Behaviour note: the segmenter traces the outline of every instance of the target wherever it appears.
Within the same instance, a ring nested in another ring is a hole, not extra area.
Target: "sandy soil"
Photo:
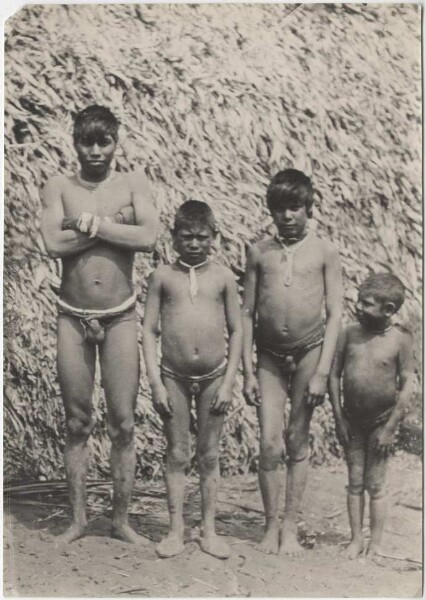
[[[90,494],[91,518],[89,535],[65,548],[55,546],[55,535],[63,530],[70,516],[63,496],[38,497],[24,500],[41,504],[24,504],[7,500],[4,505],[4,596],[162,597],[251,596],[308,597],[374,597],[379,596],[408,597],[421,596],[422,524],[422,467],[419,457],[401,454],[392,460],[389,479],[390,505],[382,552],[395,558],[381,558],[374,561],[361,557],[353,561],[346,561],[341,554],[349,535],[345,503],[346,470],[344,464],[311,469],[300,525],[300,536],[308,547],[301,558],[283,558],[263,555],[255,549],[255,543],[261,538],[263,521],[257,482],[255,476],[232,478],[223,481],[218,504],[218,532],[227,536],[233,550],[232,557],[223,562],[203,553],[196,542],[200,517],[199,498],[196,478],[189,479],[186,508],[187,542],[184,554],[172,559],[158,559],[152,542],[158,542],[167,530],[167,513],[162,484],[139,484],[132,507],[132,525],[151,540],[146,547],[137,548],[108,537],[109,529],[108,511],[99,491]]]

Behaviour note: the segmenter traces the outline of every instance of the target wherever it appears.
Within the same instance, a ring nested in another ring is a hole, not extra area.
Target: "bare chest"
[[[189,312],[218,307],[223,303],[223,286],[213,277],[208,272],[198,273],[195,274],[195,283],[191,283],[189,273],[183,272],[172,273],[163,286],[162,293],[162,300],[165,308],[175,309],[178,307],[181,309],[187,309]]]
[[[301,248],[292,252],[286,251],[281,248],[277,248],[268,252],[263,258],[260,265],[260,281],[263,288],[273,288],[280,286],[300,290],[305,290],[323,284],[323,262],[321,254],[310,249]]]
[[[379,369],[383,371],[389,371],[389,374],[396,373],[397,359],[398,355],[396,350],[394,341],[381,335],[361,343],[359,339],[354,340],[347,345],[346,356],[345,362],[347,367],[368,372]]]
[[[88,189],[77,183],[70,182],[62,193],[64,212],[66,217],[74,217],[78,215],[82,212],[88,212],[102,216],[110,215],[114,214],[126,206],[131,205],[131,193],[130,189],[120,177],[104,186],[94,189]]]

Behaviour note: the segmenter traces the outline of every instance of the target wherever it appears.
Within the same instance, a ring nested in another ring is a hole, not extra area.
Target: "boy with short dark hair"
[[[179,257],[175,263],[158,267],[151,276],[148,289],[144,321],[143,348],[148,377],[151,386],[154,406],[163,418],[165,434],[167,439],[167,458],[165,474],[170,520],[170,532],[156,548],[160,557],[170,557],[180,554],[184,548],[183,500],[184,496],[185,472],[190,460],[190,441],[189,432],[192,400],[195,399],[197,418],[197,451],[200,474],[202,509],[202,530],[200,542],[202,550],[219,558],[228,558],[231,549],[215,532],[215,506],[219,473],[218,461],[219,445],[225,413],[231,402],[233,385],[241,354],[242,330],[236,283],[231,271],[209,259],[217,229],[211,208],[203,202],[191,200],[180,206],[176,214],[173,235],[174,247]],[[161,367],[157,363],[157,341],[159,320],[161,320]],[[227,352],[225,329],[229,335]]]
[[[267,203],[278,232],[274,237],[260,241],[251,248],[248,254],[244,290],[243,319],[244,334],[243,357],[245,376],[244,391],[247,402],[257,407],[261,433],[260,441],[259,480],[265,510],[266,524],[265,536],[258,548],[264,552],[296,556],[303,550],[297,542],[297,516],[306,482],[308,465],[308,441],[309,427],[314,407],[323,402],[340,326],[342,286],[339,256],[335,247],[327,240],[320,239],[308,229],[308,219],[312,216],[313,190],[310,179],[297,169],[285,169],[273,177],[267,191]],[[291,397],[291,409],[286,435],[286,448],[288,459],[285,513],[281,533],[277,514],[280,488],[279,465],[283,451],[284,411],[287,397]],[[253,370],[252,352],[254,339],[257,347],[257,379]],[[325,325],[323,321],[324,305],[326,313]]]
[[[371,535],[367,551],[371,555],[380,554],[380,544],[384,528],[386,512],[385,479],[387,460],[393,450],[396,427],[407,411],[413,388],[413,363],[411,335],[392,324],[391,319],[404,302],[405,289],[397,277],[389,273],[378,273],[368,277],[360,287],[356,311],[358,323],[348,326],[340,336],[330,376],[329,387],[338,436],[344,448],[348,465],[349,481],[347,501],[352,538],[346,552],[348,558],[353,559],[363,551],[363,539],[364,489],[370,494],[370,517]],[[341,402],[340,380],[343,375],[343,407]]]
[[[134,411],[139,382],[139,354],[136,330],[136,294],[132,280],[135,251],[152,251],[156,240],[158,217],[145,175],[141,173],[118,173],[111,166],[118,139],[118,120],[107,107],[91,105],[76,116],[73,137],[80,168],[73,176],[60,175],[50,178],[43,191],[43,211],[41,219],[41,231],[47,251],[52,258],[60,258],[63,266],[60,294],[58,299],[57,356],[58,377],[66,415],[65,467],[73,515],[71,525],[57,541],[71,542],[85,534],[87,522],[86,509],[86,482],[88,455],[87,442],[93,428],[92,411],[92,396],[98,355],[108,411],[108,432],[111,439],[111,467],[114,485],[112,535],[126,541],[138,543],[145,541],[128,524],[127,514],[134,479],[135,463],[134,432]],[[125,224],[120,211],[125,211],[129,224]]]

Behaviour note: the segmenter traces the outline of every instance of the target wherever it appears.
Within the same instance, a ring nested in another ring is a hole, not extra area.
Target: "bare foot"
[[[363,538],[361,537],[362,538],[357,538],[353,539],[347,547],[344,552],[345,557],[350,560],[352,560],[358,557],[363,551]]]
[[[381,548],[379,544],[370,542],[367,549],[366,554],[368,556],[373,557],[377,557],[381,556]]]
[[[256,549],[264,553],[269,554],[277,554],[279,547],[279,524],[277,520],[275,520],[268,524],[267,523],[265,534],[263,539],[258,545],[257,543]]]
[[[231,554],[231,550],[229,545],[219,536],[215,534],[209,535],[203,535],[200,539],[200,546],[203,551],[217,558],[223,559],[227,559]]]
[[[55,544],[67,544],[72,542],[84,536],[86,532],[86,524],[80,523],[72,523],[70,527],[65,530],[65,532],[55,537]]]
[[[179,535],[174,532],[170,532],[156,547],[156,551],[159,557],[163,558],[167,558],[171,557],[176,556],[182,553],[184,549],[183,536]]]
[[[113,538],[121,540],[130,543],[138,545],[145,545],[149,544],[149,540],[139,535],[126,523],[125,524],[113,525],[111,531],[111,535]]]
[[[289,527],[284,524],[281,530],[281,542],[279,552],[280,555],[296,557],[302,555],[305,551],[300,545],[297,540],[297,527]]]

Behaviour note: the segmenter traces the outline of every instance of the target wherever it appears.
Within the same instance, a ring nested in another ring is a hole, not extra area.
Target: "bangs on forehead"
[[[302,206],[306,204],[306,200],[302,194],[294,193],[288,190],[277,190],[276,194],[272,194],[271,201],[271,206],[276,207],[290,205]]]
[[[101,121],[94,121],[90,120],[82,123],[78,131],[75,132],[75,138],[77,141],[81,141],[88,144],[92,144],[97,142],[104,143],[108,141],[107,137],[112,137],[116,142],[116,132],[114,127]]]

